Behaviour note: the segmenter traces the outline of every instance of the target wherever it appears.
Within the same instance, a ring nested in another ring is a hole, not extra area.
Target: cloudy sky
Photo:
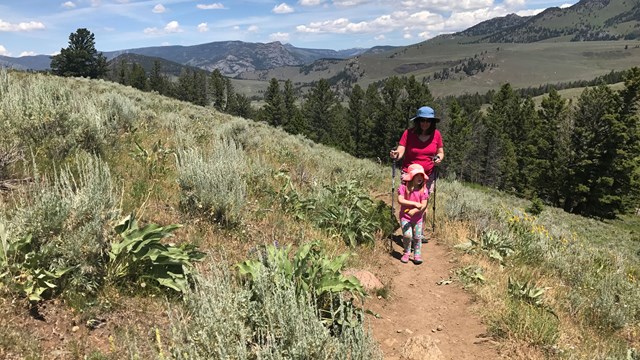
[[[86,28],[94,34],[98,51],[109,51],[151,46],[174,45],[192,45],[217,41],[238,40],[248,42],[264,42],[279,41],[303,48],[342,49],[388,45],[400,46],[417,43],[440,34],[462,30],[487,19],[512,13],[531,15],[551,6],[567,7],[578,1],[530,0],[288,0],[210,0],[3,0],[0,4],[0,55],[16,57],[39,54],[55,54],[68,45],[69,35],[79,28]]]

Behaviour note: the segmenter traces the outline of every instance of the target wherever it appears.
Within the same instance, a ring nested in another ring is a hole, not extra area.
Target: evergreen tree
[[[284,85],[283,94],[284,119],[284,130],[292,134],[308,134],[308,129],[305,120],[302,116],[298,107],[296,104],[297,99],[295,93],[291,80],[286,80]]]
[[[395,76],[387,79],[386,80],[381,90],[381,102],[380,116],[375,118],[372,137],[378,146],[375,150],[374,156],[384,159],[388,157],[389,150],[396,147],[401,134],[407,127],[408,121],[404,114],[402,107],[402,87],[401,80]]]
[[[149,87],[151,91],[155,91],[164,96],[167,92],[167,88],[166,84],[167,80],[165,78],[162,74],[161,64],[159,60],[155,60],[151,71],[149,77]]]
[[[263,108],[262,120],[273,126],[281,126],[285,117],[283,100],[279,84],[276,78],[272,78],[267,89],[264,99],[266,103]]]
[[[251,102],[248,97],[242,94],[236,93],[234,102],[236,105],[233,115],[236,115],[248,119],[252,119],[254,116],[253,110],[251,106]]]
[[[69,46],[66,48],[62,48],[59,54],[52,57],[51,66],[52,72],[57,75],[69,77],[71,76],[97,78],[104,76],[108,72],[106,58],[103,54],[98,52],[95,47],[95,35],[85,28],[79,28],[75,33],[71,33],[69,37]]]
[[[611,171],[612,162],[615,158],[616,146],[615,141],[617,137],[616,121],[617,111],[620,105],[618,96],[606,85],[602,85],[596,88],[584,90],[578,101],[574,121],[573,133],[571,139],[571,157],[568,168],[567,188],[565,192],[565,210],[581,214],[603,217],[611,217],[619,205],[619,199],[612,198],[615,180]]]
[[[367,144],[370,140],[371,136],[371,120],[365,106],[365,94],[363,89],[357,84],[355,84],[349,95],[349,106],[347,111],[349,122],[349,131],[353,142],[353,146],[350,150],[350,153],[357,157],[366,157],[366,152]]]
[[[447,131],[443,133],[444,141],[447,147],[447,156],[446,169],[447,173],[454,173],[460,178],[464,180],[468,165],[467,163],[468,155],[471,150],[471,134],[472,126],[463,110],[455,100],[450,103],[448,111],[448,120],[449,126]]]
[[[216,110],[223,111],[225,108],[225,86],[226,84],[223,76],[219,70],[215,69],[211,74],[209,84],[211,93],[210,98],[213,105]]]
[[[374,84],[370,84],[366,89],[363,108],[367,119],[367,123],[369,130],[367,133],[368,138],[362,138],[361,142],[361,146],[363,157],[372,158],[378,157],[380,153],[379,149],[384,145],[380,142],[381,138],[374,135],[374,129],[382,126],[383,113],[382,112],[382,100],[378,88]],[[388,159],[388,154],[387,157],[383,157],[378,159]],[[397,139],[393,147],[397,144]]]
[[[312,140],[324,144],[337,147],[342,145],[345,140],[346,130],[344,124],[344,119],[340,113],[341,108],[336,93],[332,91],[326,79],[320,79],[308,93],[302,108],[308,122],[310,129],[310,136]]]
[[[407,95],[406,99],[402,102],[403,116],[408,119],[415,116],[417,109],[423,106],[434,106],[434,99],[428,87],[428,86],[417,81],[413,75],[404,81],[405,83],[404,87]],[[440,113],[439,109],[435,109],[437,114]]]
[[[532,135],[537,138],[539,142],[536,150],[538,171],[537,176],[534,180],[538,197],[556,206],[561,206],[563,187],[566,181],[567,168],[569,157],[570,126],[569,111],[567,103],[554,88],[551,88],[548,96],[542,100],[538,116],[540,123]]]
[[[225,108],[225,112],[236,115],[236,110],[238,106],[237,102],[237,98],[235,94],[235,90],[231,81],[232,80],[226,77],[224,78],[225,82],[226,101]]]
[[[147,90],[147,78],[146,73],[143,67],[139,63],[134,63],[130,74],[129,85],[135,88],[143,91]]]

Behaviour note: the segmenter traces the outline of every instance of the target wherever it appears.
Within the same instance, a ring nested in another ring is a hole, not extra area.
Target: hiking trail
[[[389,253],[388,244],[385,244],[386,251],[378,253],[376,260],[377,266],[373,273],[381,275],[385,284],[390,287],[390,296],[386,299],[372,295],[365,303],[365,309],[370,310],[372,314],[367,315],[368,323],[386,359],[424,360],[429,359],[500,359],[497,343],[488,336],[486,326],[471,308],[474,304],[471,293],[465,292],[458,281],[447,282],[452,276],[451,270],[455,268],[455,255],[447,246],[438,243],[438,239],[432,239],[422,247],[423,263],[417,266],[413,262],[403,263],[399,260],[402,254],[401,233],[399,229],[394,236],[393,253]]]

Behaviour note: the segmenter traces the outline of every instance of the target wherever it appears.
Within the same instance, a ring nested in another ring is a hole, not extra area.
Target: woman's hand
[[[398,150],[391,150],[390,153],[390,157],[393,159],[398,159],[399,155],[399,154]]]

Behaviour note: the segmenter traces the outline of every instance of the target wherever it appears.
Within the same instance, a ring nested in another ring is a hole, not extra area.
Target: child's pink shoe
[[[404,253],[400,260],[401,260],[402,263],[406,263],[408,262],[410,257],[410,253]]]
[[[420,264],[424,261],[423,260],[420,254],[416,254],[418,255],[414,255],[413,262],[416,264]]]

